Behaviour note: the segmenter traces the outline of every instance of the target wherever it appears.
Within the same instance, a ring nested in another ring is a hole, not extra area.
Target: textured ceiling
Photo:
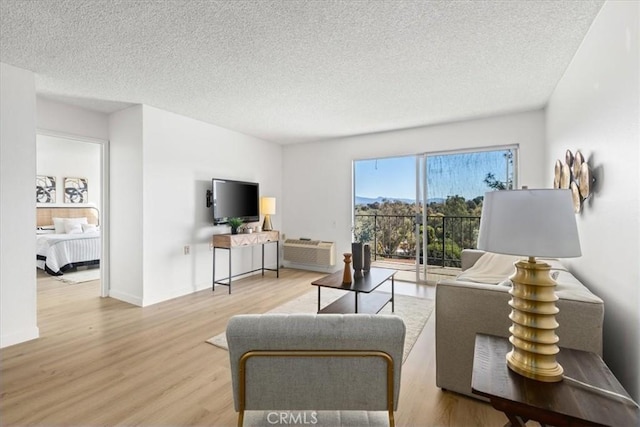
[[[99,111],[112,112],[132,104],[143,103],[268,140],[285,144],[419,126],[543,107],[583,39],[603,1],[414,1],[404,0],[354,1],[228,1],[0,0],[0,61],[36,72],[37,94]]]

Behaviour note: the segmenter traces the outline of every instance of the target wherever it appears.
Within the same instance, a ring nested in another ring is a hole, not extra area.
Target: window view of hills
[[[459,267],[460,253],[463,248],[475,248],[482,207],[482,195],[470,201],[460,196],[451,196],[442,201],[432,201],[427,204],[427,224],[421,224],[423,207],[406,201],[385,199],[365,204],[356,204],[355,209],[355,218],[354,237],[356,241],[372,244],[378,256],[391,259],[396,258],[401,259],[416,258],[416,223],[419,227],[420,240],[426,230],[428,242],[427,255],[429,264],[436,265]],[[420,253],[422,264],[424,253]]]

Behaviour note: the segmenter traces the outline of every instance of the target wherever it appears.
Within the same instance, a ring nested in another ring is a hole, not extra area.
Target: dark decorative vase
[[[344,258],[344,262],[345,266],[344,267],[343,280],[343,284],[351,284],[352,282],[351,265],[351,260],[352,254],[348,253],[343,254]]]
[[[231,234],[236,235],[234,234],[238,234],[238,227],[231,227]]]
[[[370,271],[371,265],[371,249],[369,244],[364,244],[363,249],[363,271],[366,273]]]
[[[354,273],[354,277],[358,278],[362,277],[363,259],[363,254],[362,243],[356,242],[352,242],[352,256]]]

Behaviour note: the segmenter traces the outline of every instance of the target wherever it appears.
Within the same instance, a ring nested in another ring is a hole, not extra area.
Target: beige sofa
[[[507,273],[500,283],[489,284],[473,282],[469,278],[439,281],[436,288],[436,383],[439,388],[479,398],[471,392],[472,369],[475,334],[482,333],[508,337],[511,323],[509,319],[510,282]],[[557,331],[560,346],[593,352],[602,355],[602,331],[604,312],[604,305],[601,299],[592,293],[564,268],[558,260],[544,260],[552,266],[552,274],[557,282],[556,293],[559,298],[557,305],[559,311],[557,318],[559,325]],[[471,273],[473,269],[468,271],[485,252],[477,250],[463,250],[462,255],[462,275]]]

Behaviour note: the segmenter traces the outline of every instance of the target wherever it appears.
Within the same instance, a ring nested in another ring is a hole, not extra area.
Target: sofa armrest
[[[475,334],[480,333],[505,337],[509,336],[509,329],[511,322],[508,316],[511,310],[508,302],[511,298],[508,287],[500,285],[473,283],[473,284],[452,280],[444,280],[437,283],[435,308],[436,324],[436,385],[441,388],[466,394],[471,396],[471,380],[474,350]]]
[[[481,250],[475,249],[463,249],[461,253],[461,270],[464,271],[473,266],[476,262],[485,252]]]

